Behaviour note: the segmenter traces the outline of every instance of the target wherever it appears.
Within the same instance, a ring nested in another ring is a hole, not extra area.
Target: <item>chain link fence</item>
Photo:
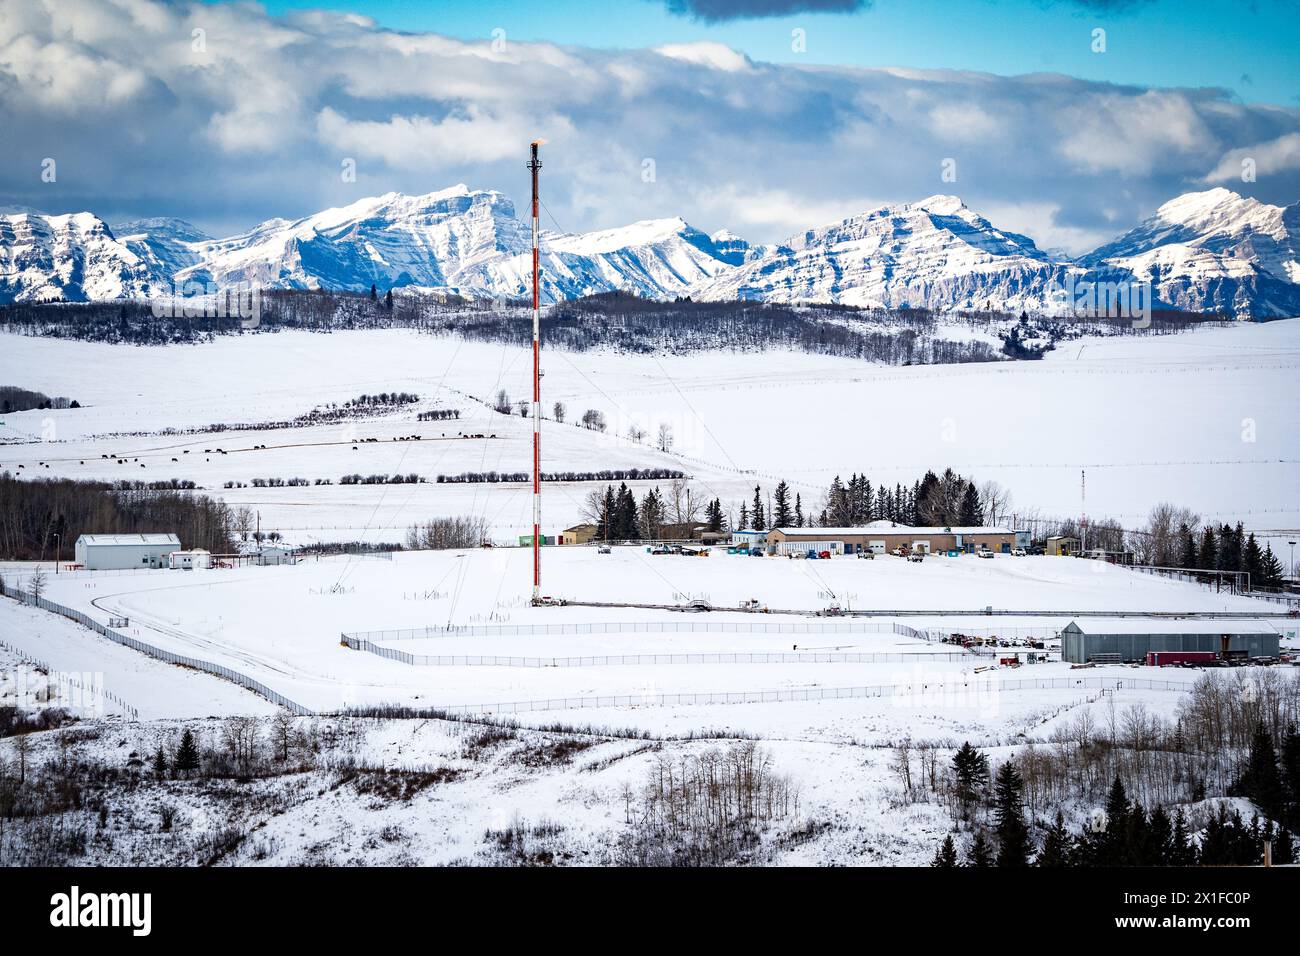
[[[195,669],[223,678],[257,694],[299,716],[312,716],[316,713],[244,674],[227,667],[162,649],[110,628],[81,612],[20,590],[0,580],[0,594],[64,617],[92,630],[110,640],[161,661]]]

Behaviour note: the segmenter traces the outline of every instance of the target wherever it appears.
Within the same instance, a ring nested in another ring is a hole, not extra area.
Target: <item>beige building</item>
[[[843,554],[867,551],[886,553],[902,548],[910,552],[927,553],[945,553],[951,551],[969,553],[985,550],[1008,554],[1016,545],[1015,531],[994,527],[912,527],[886,521],[877,521],[861,527],[835,528],[824,527],[792,528],[776,528],[767,532],[766,542],[768,551],[777,554],[795,553],[811,550]]]
[[[1045,553],[1049,555],[1066,556],[1077,554],[1080,549],[1080,541],[1077,537],[1063,536],[1051,536],[1046,539],[1045,546]]]
[[[589,543],[595,540],[598,528],[596,524],[581,524],[565,529],[559,536],[559,545],[580,545]]]

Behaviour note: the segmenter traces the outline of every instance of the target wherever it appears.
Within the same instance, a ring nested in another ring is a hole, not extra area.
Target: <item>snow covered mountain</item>
[[[748,246],[740,247],[729,237],[720,243],[678,218],[641,221],[625,227],[576,235],[542,233],[540,244],[541,293],[546,301],[556,301],[622,289],[650,299],[679,296],[732,268],[735,261],[742,261]],[[448,284],[455,291],[467,296],[526,296],[531,282],[531,247],[514,255],[493,259],[459,271]]]
[[[1223,187],[1184,195],[1162,205],[1152,218],[1080,260],[1090,268],[1118,270],[1153,285],[1159,301],[1188,311],[1219,311],[1269,316],[1300,315],[1300,203],[1282,207],[1243,197]]]
[[[527,234],[510,201],[497,191],[470,191],[462,184],[449,189],[418,196],[388,193],[293,221],[273,218],[240,235],[193,244],[196,262],[180,271],[177,279],[226,286],[243,282],[274,288],[320,288],[367,292],[373,283],[383,289],[415,285],[444,289],[451,284],[448,277],[496,257],[518,253],[528,244]]]
[[[270,220],[241,235],[219,240],[184,241],[173,228],[165,241],[150,242],[156,258],[190,256],[175,273],[177,280],[225,286],[243,282],[278,288],[320,288],[356,291],[410,287],[443,291],[470,297],[515,297],[527,294],[531,272],[530,232],[507,197],[495,191],[471,191],[464,185],[416,197],[390,193],[294,221]],[[679,219],[665,219],[582,235],[542,234],[543,297],[550,302],[618,288],[648,297],[673,296],[712,276],[743,252],[730,243],[719,250],[710,238]]]
[[[90,213],[47,215],[26,211],[0,214],[0,302],[50,300],[81,301],[150,296],[165,291],[168,275],[116,237],[104,221]]]
[[[170,282],[173,276],[199,261],[197,246],[211,238],[186,220],[163,217],[156,217],[112,224],[110,228],[113,234],[156,273]]]
[[[542,233],[542,298],[550,302],[619,289],[650,298],[740,299],[948,309],[1058,310],[1058,291],[1065,281],[1152,282],[1158,306],[1268,316],[1300,314],[1300,205],[1274,207],[1220,188],[1177,197],[1131,231],[1077,261],[1039,249],[1030,238],[998,228],[953,196],[939,195],[917,202],[883,207],[796,236],[777,246],[755,246],[724,230],[709,236],[679,218],[649,220],[584,234]],[[0,213],[0,302],[59,298],[74,301],[166,294],[182,283],[366,291],[371,287],[432,289],[474,298],[526,297],[531,265],[529,230],[507,196],[461,186],[419,196],[389,193],[292,221],[274,218],[232,238],[212,239],[186,221],[161,217],[109,226],[89,212],[54,217],[20,209]]]
[[[883,207],[830,226],[807,231],[696,290],[697,297],[709,299],[752,299],[789,302],[830,302],[887,307],[982,308],[988,303],[1011,309],[1042,307],[1044,287],[1053,280],[1060,282],[1069,265],[1042,253],[1029,238],[997,229],[954,196],[937,195],[915,203]]]

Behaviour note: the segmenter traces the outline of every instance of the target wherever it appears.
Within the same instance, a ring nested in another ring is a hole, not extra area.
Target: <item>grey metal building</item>
[[[135,568],[166,568],[169,564],[169,553],[182,549],[180,540],[176,534],[82,534],[75,542],[75,559],[78,564],[90,570],[115,570]]]
[[[1183,619],[1164,623],[1146,622],[1136,618],[1113,621],[1073,621],[1062,630],[1062,660],[1074,663],[1086,663],[1093,660],[1145,661],[1148,651],[1198,651],[1249,657],[1278,657],[1280,652],[1280,634],[1265,624],[1250,621]]]

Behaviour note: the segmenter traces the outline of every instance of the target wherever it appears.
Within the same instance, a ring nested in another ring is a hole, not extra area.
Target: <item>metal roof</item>
[[[1014,534],[1010,530],[998,527],[942,527],[938,526],[922,527],[908,526],[900,524],[892,525],[874,522],[870,525],[851,527],[781,527],[772,529],[786,535],[806,535],[823,537],[832,536],[877,534],[896,535],[958,534],[962,535],[983,534]]]
[[[77,543],[83,543],[89,546],[124,546],[131,545],[164,546],[173,545],[179,548],[180,540],[176,534],[154,534],[83,534],[78,537]]]
[[[1087,635],[1138,634],[1277,634],[1277,629],[1267,622],[1236,619],[1175,618],[1169,619],[1128,618],[1124,619],[1089,619],[1082,621],[1074,620],[1067,627],[1072,625],[1081,633]]]

